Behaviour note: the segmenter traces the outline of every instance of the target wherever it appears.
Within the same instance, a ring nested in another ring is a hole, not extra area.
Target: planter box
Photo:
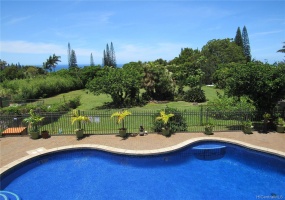
[[[76,136],[78,139],[83,138],[83,130],[76,130],[75,133],[76,131]]]
[[[41,133],[41,137],[44,139],[46,139],[50,137],[49,132],[47,131],[42,131]]]
[[[165,136],[170,136],[170,130],[168,129],[164,129],[163,127],[162,132],[162,134]]]
[[[205,130],[204,134],[205,133],[207,135],[213,135],[213,128],[211,127],[206,127]]]
[[[243,127],[243,132],[246,134],[252,134],[252,129],[254,128],[250,127]]]
[[[126,137],[127,135],[127,129],[120,129],[119,131],[119,135],[122,137]]]
[[[278,133],[284,133],[285,129],[285,127],[283,126],[281,126],[277,125],[276,130]]]
[[[38,133],[40,132],[29,132],[31,139],[38,139],[40,134]]]

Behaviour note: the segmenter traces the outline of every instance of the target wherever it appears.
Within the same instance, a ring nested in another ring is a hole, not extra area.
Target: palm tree
[[[283,48],[277,51],[278,52],[285,53],[285,45],[283,45]],[[285,44],[285,42],[283,42],[284,44]]]

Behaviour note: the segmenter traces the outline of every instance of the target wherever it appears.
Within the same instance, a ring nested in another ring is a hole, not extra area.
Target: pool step
[[[0,200],[20,200],[20,197],[16,194],[12,192],[1,190],[0,193]]]
[[[226,146],[214,144],[202,144],[197,146],[196,146],[192,148],[194,156],[199,159],[202,160],[214,160],[218,159],[223,158],[226,152]]]

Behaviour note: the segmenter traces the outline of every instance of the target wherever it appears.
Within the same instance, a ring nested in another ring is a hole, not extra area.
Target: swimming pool
[[[150,156],[134,156],[115,154],[92,149],[77,149],[58,152],[38,157],[25,162],[1,176],[1,190],[12,192],[18,195],[21,199],[28,200],[39,199],[46,200],[86,199],[184,199],[238,199],[285,198],[285,158],[255,151],[232,144],[221,142],[197,142],[174,152]]]

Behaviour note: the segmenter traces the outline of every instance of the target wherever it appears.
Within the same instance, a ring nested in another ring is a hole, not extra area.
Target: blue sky
[[[4,60],[9,63],[20,63],[26,65],[41,65],[52,53],[61,56],[62,64],[67,64],[67,46],[69,41],[76,54],[78,64],[89,64],[92,52],[95,64],[101,64],[103,52],[107,44],[113,42],[116,55],[117,63],[122,64],[133,61],[151,61],[161,58],[165,60],[170,60],[179,55],[181,48],[201,49],[208,41],[215,39],[234,38],[238,27],[246,26],[248,32],[252,57],[263,62],[267,61],[271,63],[284,60],[284,54],[275,52],[281,49],[285,40],[285,1],[180,1],[168,1],[164,0],[156,1],[94,1],[88,0],[66,1],[39,1],[1,0],[1,20],[0,59]]]

